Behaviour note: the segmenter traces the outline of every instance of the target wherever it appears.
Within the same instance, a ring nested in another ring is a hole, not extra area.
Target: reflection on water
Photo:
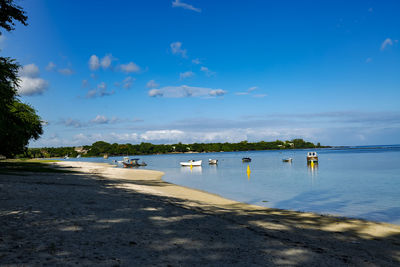
[[[251,170],[250,169],[250,165],[248,165],[247,168],[246,172],[247,174],[248,180],[250,180]]]
[[[312,161],[307,163],[308,170],[312,178],[316,177],[318,174],[318,162],[314,162]]]
[[[194,174],[201,175],[202,173],[202,167],[200,166],[191,166],[189,167],[181,167],[180,170],[182,174]]]

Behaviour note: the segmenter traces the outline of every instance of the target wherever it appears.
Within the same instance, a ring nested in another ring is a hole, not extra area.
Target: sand
[[[199,265],[224,266],[230,265],[305,266],[400,266],[400,226],[361,220],[323,216],[315,214],[265,208],[241,203],[212,194],[175,185],[162,181],[163,172],[135,169],[120,169],[107,164],[76,162],[60,162],[51,164],[77,171],[76,173],[36,173],[16,175],[0,175],[0,266],[75,265],[126,266],[139,265],[176,266]]]

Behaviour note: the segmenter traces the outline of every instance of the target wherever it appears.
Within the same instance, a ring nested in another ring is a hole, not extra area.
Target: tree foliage
[[[83,157],[91,157],[102,156],[105,154],[112,156],[134,155],[153,154],[179,153],[192,152],[222,152],[243,151],[266,150],[293,149],[318,148],[322,146],[307,142],[302,139],[295,139],[291,141],[282,141],[278,140],[270,142],[261,141],[261,142],[252,143],[245,141],[237,143],[204,143],[184,144],[180,143],[176,144],[162,144],[158,145],[149,143],[143,143],[134,145],[130,144],[112,144],[102,141],[95,142],[90,146],[86,146],[82,147],[88,152],[86,154],[82,154]],[[76,157],[78,154],[73,147],[61,147],[57,148],[33,148],[28,150],[23,157],[63,157],[67,155],[71,157]]]
[[[14,4],[12,0],[0,0],[0,27],[8,31],[11,31],[15,29],[15,25],[14,20],[16,20],[23,24],[23,25],[27,26],[26,19],[27,21],[27,16],[25,15],[25,11],[20,7]]]
[[[42,132],[41,120],[34,109],[30,106],[21,102],[18,98],[17,90],[19,85],[18,71],[21,67],[14,60],[8,57],[0,57],[0,155],[11,157],[24,151],[30,139],[38,139]],[[18,6],[14,5],[12,0],[0,0],[0,27],[8,31],[14,30],[14,19],[26,25],[27,18],[24,11]]]

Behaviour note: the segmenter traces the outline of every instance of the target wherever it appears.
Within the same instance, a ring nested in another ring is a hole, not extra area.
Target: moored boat
[[[218,160],[216,159],[209,159],[208,161],[210,165],[214,165],[218,164]]]
[[[282,160],[284,161],[282,162],[287,162],[291,163],[293,159],[291,158],[287,158]]]
[[[245,158],[242,158],[242,162],[251,162],[251,158],[247,157],[243,157]]]
[[[193,167],[197,166],[201,166],[202,162],[202,160],[194,161],[196,160],[190,160],[186,162],[180,162],[180,165],[183,167],[188,167],[192,166]]]
[[[126,161],[125,157],[123,162],[122,160],[123,167],[126,168],[138,167],[142,166],[146,166],[148,165],[144,162],[139,163],[139,159],[133,159]]]
[[[307,162],[314,162],[314,163],[318,162],[318,157],[317,152],[308,152],[307,155]]]

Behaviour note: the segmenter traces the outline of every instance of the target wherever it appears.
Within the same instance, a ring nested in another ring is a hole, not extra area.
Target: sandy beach
[[[289,266],[400,266],[400,226],[383,223],[282,210],[271,209],[241,203],[212,194],[175,185],[162,181],[163,172],[146,170],[116,168],[107,164],[76,162],[57,162],[52,164],[56,167],[76,171],[72,173],[40,173],[0,174],[0,266],[73,265],[125,266],[141,265],[174,266],[201,265],[222,266],[226,265]]]

